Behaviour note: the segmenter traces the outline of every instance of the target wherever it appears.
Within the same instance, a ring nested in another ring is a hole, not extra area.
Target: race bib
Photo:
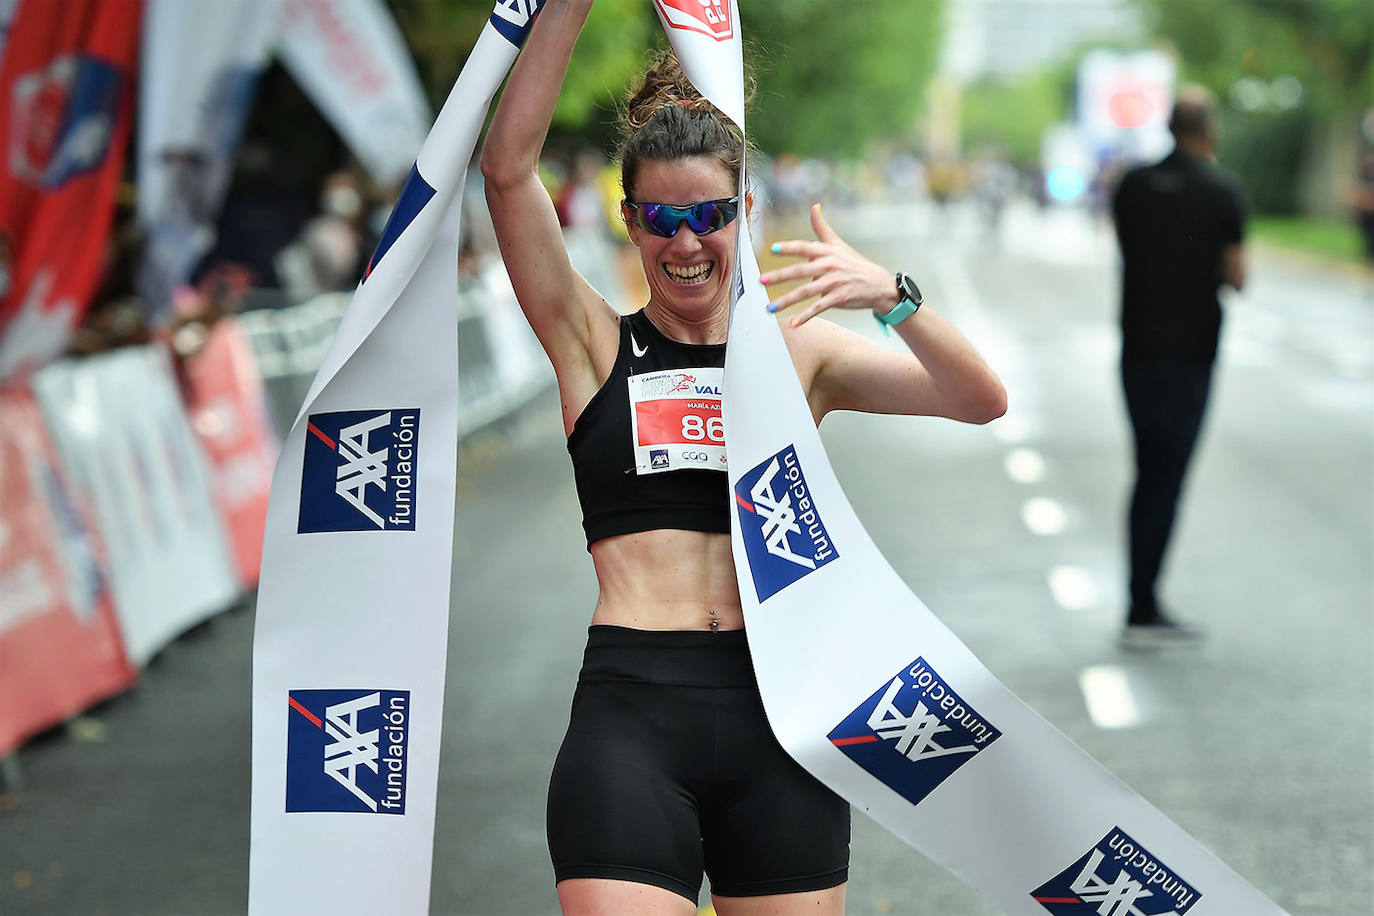
[[[727,470],[721,402],[724,369],[715,367],[659,371],[633,376],[627,379],[636,469],[640,475],[686,469]]]

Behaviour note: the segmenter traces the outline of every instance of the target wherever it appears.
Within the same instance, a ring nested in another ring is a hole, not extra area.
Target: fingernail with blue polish
[[[770,249],[773,254],[779,254],[781,249],[780,243],[774,243]]]
[[[767,311],[771,313],[776,311],[778,307],[776,303],[770,302],[767,307]]]

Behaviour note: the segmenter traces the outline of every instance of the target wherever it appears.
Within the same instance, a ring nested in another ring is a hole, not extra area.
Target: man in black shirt
[[[1205,410],[1221,325],[1221,309],[1217,294],[1222,284],[1241,290],[1245,279],[1243,248],[1245,206],[1239,185],[1212,166],[1217,135],[1214,97],[1201,87],[1182,87],[1177,94],[1169,125],[1175,141],[1175,150],[1158,164],[1132,169],[1122,179],[1113,197],[1113,214],[1123,261],[1122,304],[1122,381],[1135,439],[1136,477],[1129,510],[1130,605],[1122,644],[1140,648],[1197,640],[1198,631],[1168,618],[1156,601],[1156,583],[1175,518],[1179,494]]]

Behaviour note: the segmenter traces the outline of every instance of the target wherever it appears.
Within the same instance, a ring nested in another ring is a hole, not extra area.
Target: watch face
[[[912,278],[903,273],[897,273],[897,285],[902,298],[917,304],[922,303],[922,295],[917,285]]]

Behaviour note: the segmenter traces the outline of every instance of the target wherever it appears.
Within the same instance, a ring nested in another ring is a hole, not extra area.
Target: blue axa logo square
[[[340,690],[289,690],[286,793],[286,812],[337,812],[405,814],[410,691],[350,689]]]
[[[920,657],[893,676],[831,731],[827,737],[842,753],[913,804],[918,804],[975,755],[988,747],[1002,734],[966,702]]]
[[[383,530],[415,530],[415,474],[419,457],[419,408],[316,413],[308,417],[298,528],[298,533]]]
[[[1105,837],[1077,861],[1030,894],[1047,911],[1058,916],[1157,916],[1161,914],[1185,914],[1200,899],[1201,893],[1185,881],[1118,827],[1114,827]]]
[[[832,544],[808,487],[794,447],[789,446],[742,475],[735,487],[735,497],[742,534],[758,598],[762,602],[787,586],[837,558],[839,554]]]

